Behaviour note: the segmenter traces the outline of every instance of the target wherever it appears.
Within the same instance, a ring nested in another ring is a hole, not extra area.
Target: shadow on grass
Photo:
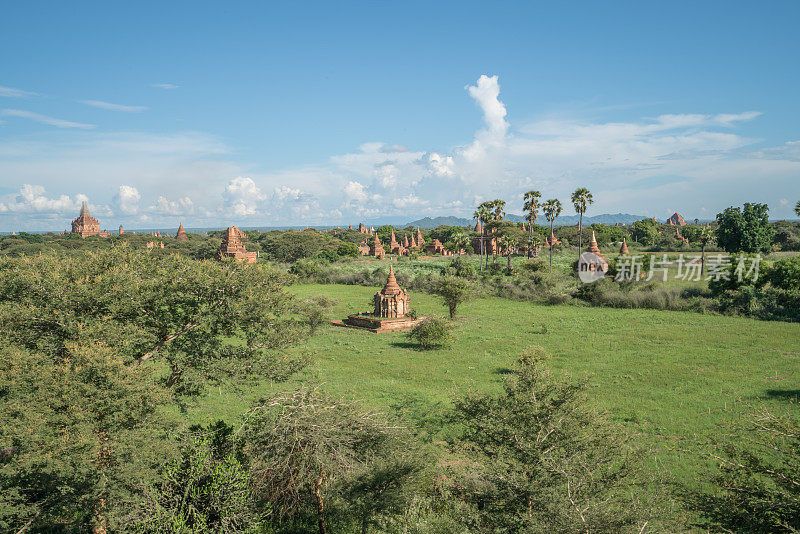
[[[785,400],[793,400],[797,401],[800,400],[800,389],[789,389],[785,390],[773,389],[769,389],[763,397],[764,398],[776,399]]]
[[[498,367],[491,372],[494,374],[501,375],[505,375],[509,374],[513,372],[513,370],[507,367]]]
[[[414,350],[420,352],[436,351],[437,350],[445,349],[448,347],[445,345],[433,346],[428,348],[424,348],[419,344],[414,342],[400,341],[390,342],[390,346],[397,348]]]

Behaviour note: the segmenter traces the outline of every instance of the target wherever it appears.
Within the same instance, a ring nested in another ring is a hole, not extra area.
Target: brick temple
[[[71,233],[78,234],[83,238],[96,235],[100,237],[108,237],[112,234],[106,230],[100,231],[99,221],[90,215],[87,202],[83,201],[79,216],[72,221],[72,228]]]
[[[228,228],[223,236],[222,242],[217,252],[217,259],[234,258],[239,261],[247,263],[256,263],[259,253],[247,251],[243,241],[246,237],[242,231],[237,226],[233,226]]]
[[[398,284],[391,265],[386,283],[381,291],[374,295],[374,309],[372,313],[353,314],[341,321],[333,321],[332,325],[363,329],[375,333],[409,330],[425,317],[414,318],[409,316],[410,308],[410,297]]]

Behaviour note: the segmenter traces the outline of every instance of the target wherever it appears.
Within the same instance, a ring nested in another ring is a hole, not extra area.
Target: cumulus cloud
[[[57,198],[47,197],[45,188],[39,185],[23,184],[20,189],[18,195],[9,195],[2,201],[0,201],[0,213],[34,213],[57,214],[66,214],[77,210],[81,201],[86,200],[85,195],[79,195],[74,199],[67,195],[61,195]]]
[[[121,185],[116,196],[114,198],[115,204],[123,215],[134,215],[138,213],[141,196],[136,187],[125,185]]]
[[[230,209],[233,214],[240,216],[248,216],[255,215],[260,202],[266,198],[252,178],[246,177],[238,177],[231,180],[225,188],[223,196],[225,207]]]
[[[487,149],[502,144],[509,129],[509,124],[505,119],[507,112],[505,105],[499,99],[500,89],[497,75],[491,76],[481,75],[475,86],[466,86],[470,95],[480,107],[483,113],[483,120],[486,127],[476,133],[474,143],[464,150],[464,156],[468,159],[476,159]]]
[[[145,106],[134,106],[118,104],[96,100],[83,100],[82,103],[94,107],[107,110],[134,113],[138,113],[149,109]]]
[[[94,125],[69,121],[56,118],[24,110],[12,109],[5,109],[0,112],[0,116],[24,118],[48,125],[54,126],[60,128],[67,128],[90,129],[94,128]]]
[[[172,201],[163,196],[159,196],[155,203],[149,208],[150,212],[155,214],[175,216],[180,215],[189,215],[194,213],[195,207],[193,202],[190,197],[187,196],[181,197],[176,200]]]
[[[356,181],[349,181],[345,187],[344,192],[346,196],[349,201],[360,202],[364,201],[369,197],[363,185]]]

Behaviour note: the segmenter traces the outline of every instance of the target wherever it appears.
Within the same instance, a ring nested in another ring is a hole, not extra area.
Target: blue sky
[[[711,218],[724,207],[749,201],[768,202],[773,217],[790,217],[800,194],[800,31],[800,2],[600,2],[430,3],[97,2],[28,2],[7,3],[0,19],[0,230],[65,228],[84,198],[107,227],[187,226],[341,224],[392,217],[471,214],[477,202],[497,197],[507,199],[510,211],[519,213],[521,193],[531,188],[567,203],[570,190],[583,185],[595,193],[594,213],[629,212],[665,218],[677,210],[689,218]]]

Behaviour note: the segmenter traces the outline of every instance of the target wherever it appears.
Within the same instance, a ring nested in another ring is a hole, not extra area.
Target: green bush
[[[771,266],[765,269],[761,282],[769,282],[773,287],[786,290],[800,290],[800,255],[782,259],[777,261]]]
[[[539,272],[548,270],[548,265],[546,261],[541,258],[529,258],[523,265],[523,269],[527,272]]]
[[[295,275],[302,279],[312,279],[321,274],[322,274],[322,269],[320,265],[314,261],[304,260],[299,260],[293,264],[289,270],[290,273]]]
[[[472,264],[460,257],[455,257],[450,263],[450,264],[442,269],[442,275],[453,275],[471,280],[476,277],[476,271]]]
[[[408,337],[416,342],[422,349],[427,350],[445,347],[450,343],[452,337],[449,323],[443,319],[434,317],[430,317],[418,323],[408,334]]]
[[[359,256],[359,250],[357,245],[353,243],[348,242],[344,242],[338,246],[336,252],[339,256],[346,257],[355,257]]]
[[[330,263],[336,262],[339,259],[339,255],[337,251],[328,249],[324,249],[317,254],[315,258],[319,261]]]

